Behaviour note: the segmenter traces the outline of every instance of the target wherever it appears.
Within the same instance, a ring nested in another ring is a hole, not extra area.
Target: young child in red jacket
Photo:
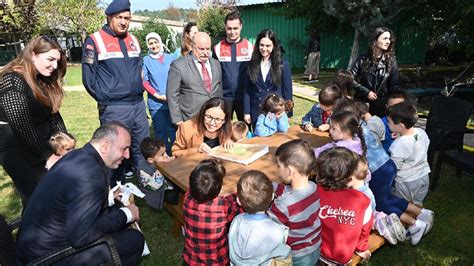
[[[368,241],[373,221],[373,213],[370,199],[363,193],[355,189],[347,187],[354,177],[354,174],[357,169],[359,159],[357,154],[344,147],[336,147],[325,151],[320,155],[316,161],[316,166],[318,187],[318,191],[320,195],[320,209],[319,216],[322,226],[321,233],[322,241],[320,251],[320,260],[328,264],[346,264],[350,262],[354,252],[364,259],[368,259],[371,254],[368,248]]]

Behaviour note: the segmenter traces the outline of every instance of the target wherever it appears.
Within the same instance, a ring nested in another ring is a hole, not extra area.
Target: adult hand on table
[[[207,153],[208,153],[212,150],[211,149],[206,143],[202,143],[198,149],[198,152]]]

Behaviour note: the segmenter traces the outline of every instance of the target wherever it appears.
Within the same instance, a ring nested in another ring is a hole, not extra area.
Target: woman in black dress
[[[67,63],[65,54],[57,42],[46,36],[41,36],[33,39],[20,54],[0,71],[0,163],[12,179],[21,197],[24,209],[27,203],[40,179],[46,172],[45,163],[51,152],[48,143],[50,136],[56,132],[67,132],[59,110],[64,94],[61,82],[65,74]]]

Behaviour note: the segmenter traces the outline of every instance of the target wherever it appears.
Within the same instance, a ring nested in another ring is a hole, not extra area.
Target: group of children
[[[223,264],[242,265],[314,265],[319,260],[327,264],[348,264],[355,252],[364,259],[370,258],[368,241],[371,230],[377,230],[391,245],[409,239],[412,245],[417,245],[433,226],[434,212],[422,207],[429,185],[427,155],[429,140],[423,129],[414,127],[418,119],[416,108],[407,94],[398,92],[388,96],[387,116],[382,118],[370,115],[366,104],[351,100],[351,88],[340,88],[349,82],[335,83],[320,90],[319,101],[302,120],[302,129],[309,131],[315,129],[328,130],[333,141],[321,147],[313,149],[306,141],[294,140],[280,146],[276,153],[281,183],[272,183],[263,172],[254,170],[244,173],[237,182],[237,195],[220,195],[226,170],[218,160],[204,160],[195,168],[190,177],[190,186],[183,205],[185,224],[185,246],[183,254],[185,265],[219,265]],[[259,136],[268,136],[278,131],[288,130],[284,101],[278,101],[278,96],[269,95],[264,105],[266,111],[260,115],[253,134]],[[233,139],[238,141],[248,136],[248,127],[235,121]],[[343,71],[338,71],[344,76],[338,81],[351,78]],[[309,179],[313,170],[316,175],[315,183]]]
[[[365,259],[369,258],[368,241],[371,230],[377,230],[391,245],[408,239],[415,246],[432,228],[435,213],[422,207],[428,191],[430,170],[427,160],[428,138],[423,129],[414,127],[417,121],[417,111],[409,95],[400,91],[388,96],[386,117],[379,118],[370,114],[366,104],[352,100],[351,75],[343,71],[338,71],[332,84],[322,89],[319,95],[319,101],[302,119],[302,128],[307,131],[318,130],[329,132],[333,142],[313,149],[306,141],[296,140],[281,145],[276,152],[281,183],[273,183],[263,172],[254,170],[244,173],[237,183],[237,195],[220,195],[226,170],[220,161],[212,159],[202,161],[192,172],[189,179],[190,186],[183,203],[185,243],[183,254],[185,264],[196,265],[313,265],[319,260],[328,264],[344,264],[349,263],[354,252]],[[265,101],[252,133],[243,121],[233,122],[232,139],[237,142],[255,136],[269,136],[277,132],[286,132],[289,126],[287,112],[293,107],[293,103],[285,101],[281,96],[270,94]],[[141,166],[141,183],[150,189],[158,189],[163,183],[163,177],[156,170],[158,164],[175,159],[168,156],[163,141],[145,138],[140,146],[147,165]],[[57,132],[49,141],[53,152],[46,165],[48,169],[76,145],[73,135]],[[309,180],[312,173],[316,174],[315,182]]]

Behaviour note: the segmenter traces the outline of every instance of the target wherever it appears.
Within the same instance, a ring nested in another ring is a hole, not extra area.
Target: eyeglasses
[[[220,118],[216,118],[210,115],[206,114],[204,116],[205,121],[208,122],[214,121],[217,124],[222,124],[225,120]]]

